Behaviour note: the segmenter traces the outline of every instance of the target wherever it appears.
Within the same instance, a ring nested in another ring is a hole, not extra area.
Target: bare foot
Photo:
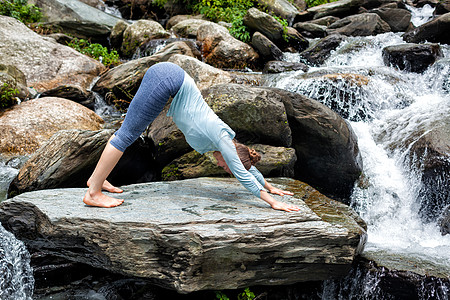
[[[116,193],[122,193],[123,191],[123,190],[119,188],[114,186],[106,180],[105,180],[102,186],[102,190],[105,190],[109,192]],[[90,178],[87,183],[87,186],[90,187]]]
[[[88,190],[85,195],[83,199],[84,203],[90,206],[103,207],[108,208],[117,206],[121,205],[124,201],[123,199],[117,199],[106,195],[101,192],[96,192],[98,193],[91,194],[89,190]]]

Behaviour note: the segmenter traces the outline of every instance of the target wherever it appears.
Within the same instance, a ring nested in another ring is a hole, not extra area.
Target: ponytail
[[[261,160],[261,155],[253,149],[251,149],[244,145],[234,140],[234,145],[235,143],[237,153],[242,163],[246,169],[247,170],[249,170],[253,164],[254,165]]]

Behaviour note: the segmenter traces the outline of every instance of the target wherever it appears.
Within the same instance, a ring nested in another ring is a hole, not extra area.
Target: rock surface
[[[320,280],[344,276],[348,272],[355,257],[362,252],[366,237],[364,222],[348,207],[325,197],[307,185],[290,179],[279,179],[272,182],[295,192],[296,196],[285,196],[284,200],[298,205],[302,209],[295,213],[275,211],[262,201],[252,196],[234,179],[203,178],[199,179],[170,182],[158,182],[127,186],[123,195],[126,200],[124,204],[112,209],[99,209],[86,206],[81,200],[86,189],[69,189],[37,191],[23,194],[0,204],[0,221],[6,229],[12,232],[29,247],[35,249],[44,249],[49,253],[97,267],[128,275],[153,279],[159,285],[185,293],[198,290],[240,288],[255,285],[280,285],[303,281]]]
[[[72,101],[60,98],[46,97],[27,101],[13,107],[0,115],[0,153],[9,154],[29,154],[35,151],[51,137],[55,133],[60,130],[71,129],[100,130],[103,120],[92,111],[81,105]]]
[[[383,60],[386,66],[390,66],[391,65],[399,69],[411,72],[422,73],[439,58],[443,56],[442,50],[439,44],[401,44],[399,45],[393,45],[385,47],[382,52]]]
[[[450,44],[450,36],[448,33],[450,29],[450,13],[446,13],[408,32],[403,35],[403,39],[407,42],[412,43],[418,43],[426,41],[435,43],[439,43]]]
[[[374,13],[362,13],[364,14],[353,15],[337,21],[332,24],[328,26],[328,30],[329,34],[335,33],[344,35],[349,36],[369,36],[389,32],[391,31],[389,24],[384,21],[380,16]]]

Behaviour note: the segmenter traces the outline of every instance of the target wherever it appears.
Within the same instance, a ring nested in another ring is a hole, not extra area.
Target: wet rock
[[[253,67],[256,63],[259,57],[256,51],[249,45],[240,41],[233,37],[225,27],[214,23],[201,25],[198,29],[197,36],[198,41],[202,42],[202,52],[204,56],[204,61],[209,64],[215,67],[220,68],[243,69],[247,67]]]
[[[284,196],[282,200],[298,205],[301,211],[289,214],[271,209],[266,203],[247,192],[235,179],[203,178],[169,182],[158,182],[128,186],[121,196],[126,199],[124,204],[116,208],[99,210],[85,205],[81,201],[86,189],[71,189],[45,190],[25,193],[0,204],[0,220],[7,230],[11,231],[31,249],[45,249],[47,253],[126,275],[151,279],[160,286],[186,293],[198,290],[214,290],[242,288],[254,285],[282,284],[341,277],[347,274],[355,257],[362,252],[366,237],[361,220],[349,207],[325,197],[304,183],[286,179],[271,180],[274,185],[295,192],[295,196]]]
[[[252,31],[256,31],[260,32],[269,39],[276,44],[283,43],[283,26],[274,18],[268,14],[261,11],[255,8],[250,8],[247,12],[243,19],[244,25],[248,27]]]
[[[366,36],[375,35],[391,31],[389,24],[382,20],[377,14],[373,13],[361,13],[363,14],[353,15],[337,21],[332,24],[328,27],[329,34],[336,33],[349,36]]]
[[[327,16],[323,17],[308,21],[308,23],[316,24],[318,25],[327,26],[327,27],[335,22],[340,19],[340,18],[333,16]]]
[[[295,29],[291,27],[287,27],[286,37],[287,41],[283,41],[285,42],[280,45],[285,45],[285,49],[290,47],[294,49],[299,52],[304,50],[309,47],[309,41],[304,37]]]
[[[285,0],[258,0],[258,3],[264,7],[266,7],[268,11],[280,17],[286,19],[290,24],[294,18],[299,12],[297,8],[289,1]]]
[[[23,72],[14,66],[6,64],[0,64],[0,88],[5,84],[7,84],[9,88],[16,89],[18,90],[18,94],[14,95],[22,100],[24,100],[29,97],[29,92],[27,86],[26,78]]]
[[[373,9],[381,7],[394,6],[392,7],[393,9],[395,5],[395,8],[405,8],[405,5],[401,2],[403,1],[395,0],[364,0],[362,4],[362,7],[368,9]]]
[[[371,13],[375,13],[381,17],[385,22],[389,24],[390,27],[393,32],[406,32],[409,27],[411,23],[411,12],[405,9],[393,8],[380,8],[369,11]]]
[[[122,44],[123,40],[123,35],[125,31],[129,25],[127,22],[122,21],[118,21],[114,27],[112,29],[110,35],[110,44],[113,49],[117,49],[117,50],[121,49]]]
[[[28,3],[35,3],[41,10],[44,16],[43,21],[47,22],[50,25],[63,28],[64,32],[69,33],[80,38],[101,39],[106,40],[111,30],[118,21],[123,19],[111,15],[80,1],[75,0],[71,1],[65,0],[33,0]]]
[[[323,193],[347,202],[352,191],[355,182],[359,177],[362,171],[362,160],[359,150],[357,138],[350,125],[341,117],[326,106],[314,100],[299,94],[280,89],[271,89],[280,95],[285,106],[289,124],[292,132],[292,147],[296,150],[297,160],[295,168],[295,177],[309,183]]]
[[[271,91],[264,88],[254,87],[250,88],[242,85],[234,84],[220,84],[201,91],[205,100],[215,113],[236,132],[236,137],[240,142],[251,143],[261,143],[289,147],[291,144],[291,131],[288,123],[284,106],[279,96]]]
[[[411,72],[422,73],[431,65],[436,61],[436,59],[443,56],[441,48],[438,44],[402,44],[398,45],[394,45],[385,47],[382,53],[384,63],[388,66],[393,66],[399,69]]]
[[[307,72],[309,68],[308,66],[302,63],[287,62],[281,61],[270,61],[268,62],[267,62],[263,70],[263,74],[278,73],[303,70],[301,71]]]
[[[434,15],[442,15],[450,12],[450,0],[446,0],[442,1],[439,1],[436,6],[434,11]]]
[[[0,118],[0,134],[2,137],[0,141],[0,153],[9,154],[31,154],[41,146],[55,133],[60,130],[71,129],[100,130],[103,121],[100,117],[90,110],[79,104],[72,101],[60,98],[46,97],[24,102],[3,113]]]
[[[175,42],[165,46],[163,49],[151,56],[129,61],[105,72],[96,83],[92,89],[92,90],[106,96],[105,99],[109,104],[119,104],[121,108],[126,109],[128,105],[138,88],[147,69],[156,63],[166,61],[172,56],[176,54],[184,54],[190,56],[194,56],[194,52],[189,43],[179,42]]]
[[[128,26],[123,33],[123,39],[121,49],[122,54],[129,57],[133,54],[136,49],[149,40],[154,39],[164,38],[168,38],[170,35],[158,22],[149,20],[139,20]]]
[[[301,51],[301,56],[309,62],[314,65],[321,65],[330,55],[332,50],[334,50],[339,46],[343,39],[343,36],[336,34],[332,34],[320,40],[318,43],[302,52]]]
[[[41,95],[41,97],[55,97],[68,99],[79,103],[84,102],[89,99],[89,94],[85,91],[81,90],[79,87],[75,86],[67,85],[63,85],[65,86],[59,86],[56,88],[50,90],[44,91]]]
[[[199,27],[205,24],[211,24],[212,22],[205,20],[194,18],[190,19],[187,19],[179,22],[171,28],[177,35],[181,37],[192,38],[196,38]]]
[[[339,1],[328,3],[308,8],[308,12],[312,15],[312,19],[318,19],[327,16],[333,16],[341,18],[357,13],[359,9],[363,2],[362,0],[343,0]]]
[[[50,34],[44,36],[46,37],[49,37],[55,39],[56,42],[62,45],[66,45],[71,42],[74,38],[68,35],[61,33],[54,33]]]
[[[283,56],[283,52],[269,39],[262,34],[258,32],[255,32],[252,37],[252,46],[257,50],[263,60],[281,60]]]
[[[434,43],[439,43],[450,44],[450,36],[448,33],[450,29],[450,13],[446,13],[408,32],[403,35],[403,40],[409,43],[418,43],[426,41]]]
[[[294,28],[303,36],[304,36],[308,38],[322,38],[326,36],[327,34],[326,29],[327,27],[325,26],[307,22],[303,22],[302,24],[301,22],[299,23],[294,24]]]
[[[48,38],[44,38],[31,30],[18,20],[0,15],[0,63],[3,64],[13,65],[19,69],[25,74],[26,80],[28,85],[33,87],[39,92],[67,84],[79,86],[83,91],[88,89],[93,79],[101,73],[105,68],[101,63],[84,55],[69,47],[58,44],[54,39]]]
[[[450,234],[450,206],[448,206],[444,211],[439,221],[439,227],[440,225],[442,235]]]
[[[166,166],[162,171],[162,180],[177,180],[213,176],[229,177],[229,174],[224,171],[221,167],[217,166],[217,162],[214,157],[212,152],[208,152],[202,155],[195,151],[192,151],[176,159]],[[296,161],[295,150],[291,148],[277,147],[259,144],[247,145],[261,154],[261,161],[255,164],[259,171],[266,177],[284,177],[289,176],[293,177],[294,173],[294,165]]]

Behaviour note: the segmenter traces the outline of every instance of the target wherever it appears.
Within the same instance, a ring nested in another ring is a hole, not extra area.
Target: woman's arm
[[[281,196],[288,195],[293,195],[293,193],[289,191],[285,191],[274,187],[269,183],[267,182],[263,176],[255,166],[252,166],[249,170],[249,171],[261,184],[265,188],[270,192],[268,193],[276,194]]]
[[[275,200],[274,198],[265,191],[261,190],[260,197],[260,198],[266,202],[274,209],[278,210],[282,210],[290,212],[294,211],[298,211],[301,209],[295,205]]]

